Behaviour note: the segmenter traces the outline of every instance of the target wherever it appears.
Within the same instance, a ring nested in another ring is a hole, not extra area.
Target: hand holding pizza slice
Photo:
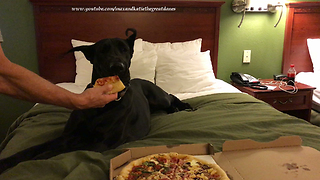
[[[108,92],[108,94],[112,94],[122,91],[125,87],[124,85],[118,76],[112,76],[108,77],[100,78],[96,80],[94,86],[92,87],[97,87],[102,86],[106,84],[110,84],[114,87],[113,88],[112,90]]]

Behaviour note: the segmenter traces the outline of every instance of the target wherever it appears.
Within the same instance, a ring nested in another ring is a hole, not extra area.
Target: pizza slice
[[[107,93],[109,94],[113,94],[121,91],[126,88],[125,87],[124,85],[118,76],[112,76],[108,77],[100,78],[96,80],[94,86],[92,87],[97,87],[102,86],[106,84],[111,84],[113,87],[113,89]]]

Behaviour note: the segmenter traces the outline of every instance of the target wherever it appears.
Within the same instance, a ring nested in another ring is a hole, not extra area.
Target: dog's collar
[[[116,101],[120,101],[127,91],[130,86],[130,84],[128,84],[122,91],[118,92],[118,99],[114,100]]]

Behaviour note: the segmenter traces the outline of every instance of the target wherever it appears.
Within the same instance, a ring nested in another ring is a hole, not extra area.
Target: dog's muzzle
[[[126,68],[127,69],[125,64],[121,62],[111,62],[110,65],[109,70],[110,68],[110,71],[116,74],[120,74],[124,72],[125,72]]]

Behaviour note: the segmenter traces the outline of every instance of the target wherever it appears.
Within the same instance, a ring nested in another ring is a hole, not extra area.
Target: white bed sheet
[[[218,93],[242,93],[238,89],[222,80],[218,79],[214,79],[214,82],[212,86],[209,86],[204,90],[200,92],[192,93],[183,93],[173,94],[175,95],[180,99],[182,100],[195,97],[200,96]],[[82,92],[86,87],[85,85],[81,85],[73,83],[59,83],[57,85],[70,91],[78,94]]]
[[[204,90],[200,92],[192,93],[183,93],[173,94],[176,96],[181,100],[182,100],[195,97],[207,95],[211,94],[224,93],[241,93],[241,91],[240,91],[236,88],[230,84],[222,80],[218,79],[214,79],[214,83],[210,86],[209,86]]]
[[[297,74],[295,81],[306,84],[310,86],[312,86],[316,88],[313,92],[313,98],[312,96],[313,103],[312,108],[318,111],[320,111],[320,81],[318,80],[320,77],[320,72],[301,72]]]

